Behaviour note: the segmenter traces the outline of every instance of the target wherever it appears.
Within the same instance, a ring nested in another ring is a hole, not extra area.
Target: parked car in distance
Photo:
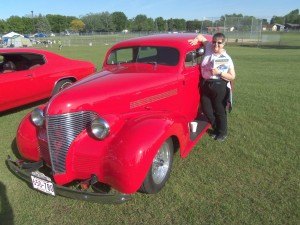
[[[62,89],[78,80],[79,80],[97,71],[93,63],[85,61],[70,59],[48,51],[30,48],[17,48],[11,49],[5,48],[0,50],[0,112],[52,96],[57,93]]]
[[[107,52],[103,65],[102,71],[83,79],[55,96],[45,106],[37,108],[26,116],[21,123],[17,132],[17,145],[23,160],[27,161],[25,165],[8,157],[7,162],[10,169],[27,181],[32,183],[33,187],[48,194],[65,196],[84,200],[108,202],[122,202],[128,199],[128,195],[138,191],[151,194],[159,192],[164,186],[170,176],[173,159],[173,154],[177,153],[183,158],[187,156],[198,141],[206,132],[210,125],[202,114],[199,104],[200,96],[198,86],[201,75],[199,67],[203,52],[203,45],[191,46],[187,40],[194,38],[196,34],[166,34],[142,37],[126,40],[116,44]],[[102,184],[118,192],[103,193],[99,188]],[[41,168],[51,170],[50,174],[41,173]],[[74,182],[79,189],[68,188]],[[212,36],[206,36],[210,41]]]
[[[43,38],[47,37],[47,35],[43,33],[38,33],[34,34],[34,37],[39,38]]]

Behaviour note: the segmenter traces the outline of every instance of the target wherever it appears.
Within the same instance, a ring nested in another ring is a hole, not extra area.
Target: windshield
[[[177,49],[169,47],[160,47],[149,46],[145,46],[141,47],[134,47],[117,49],[111,52],[106,63],[111,65],[115,64],[130,63],[147,63],[171,66],[175,66],[178,64],[179,60],[179,53]]]

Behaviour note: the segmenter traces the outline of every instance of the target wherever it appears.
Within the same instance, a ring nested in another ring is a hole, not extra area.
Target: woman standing
[[[230,88],[230,81],[235,80],[235,72],[233,62],[230,56],[229,56],[224,48],[225,44],[225,35],[222,33],[217,33],[213,35],[213,42],[209,42],[204,36],[200,34],[195,37],[196,38],[188,41],[192,45],[196,45],[200,42],[204,43],[205,49],[205,54],[202,61],[201,66],[202,79],[201,80],[201,101],[202,109],[204,113],[210,122],[212,126],[213,131],[211,135],[215,140],[222,141],[226,140],[227,134],[227,119],[226,108],[228,93],[228,88]]]

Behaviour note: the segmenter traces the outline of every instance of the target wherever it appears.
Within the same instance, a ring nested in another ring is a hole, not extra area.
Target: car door
[[[4,73],[0,73],[0,111],[19,106],[27,103],[32,102],[32,97],[34,93],[33,88],[34,90],[35,83],[34,85],[34,80],[32,72],[29,70],[21,70],[23,71],[19,71]]]
[[[52,91],[54,87],[55,81],[58,80],[58,74],[62,74],[61,67],[57,66],[60,64],[56,62],[56,60],[51,59],[53,60],[49,64],[49,59],[47,59],[46,55],[45,55],[34,53],[30,54],[27,54],[26,57],[30,62],[30,66],[28,70],[31,75],[33,79],[32,81],[33,85],[31,86],[32,94],[32,98],[37,100],[46,98],[50,96]],[[57,61],[59,61],[60,60],[58,57]]]
[[[199,105],[200,97],[199,89],[200,69],[200,61],[197,57],[196,52],[195,50],[187,53],[185,57],[182,73],[179,79],[181,79],[182,87],[181,94],[184,96],[181,98],[185,100],[183,101],[182,102],[181,113],[187,116],[188,121],[192,121],[197,115]]]

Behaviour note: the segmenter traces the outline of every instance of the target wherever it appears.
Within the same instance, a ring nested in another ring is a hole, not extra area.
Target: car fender
[[[118,190],[124,193],[132,193],[137,191],[142,184],[150,168],[154,158],[160,147],[164,141],[173,136],[178,138],[179,142],[184,142],[186,132],[182,123],[175,122],[174,118],[169,118],[165,116],[148,116],[141,118],[132,119],[126,123],[111,143],[103,160],[104,178],[105,181]]]
[[[37,140],[38,134],[37,129],[32,122],[30,118],[31,114],[32,113],[28,113],[23,119],[20,124],[17,131],[16,139],[17,145],[19,152],[23,158],[34,161],[38,161],[40,158],[40,156],[38,144],[38,138]]]

